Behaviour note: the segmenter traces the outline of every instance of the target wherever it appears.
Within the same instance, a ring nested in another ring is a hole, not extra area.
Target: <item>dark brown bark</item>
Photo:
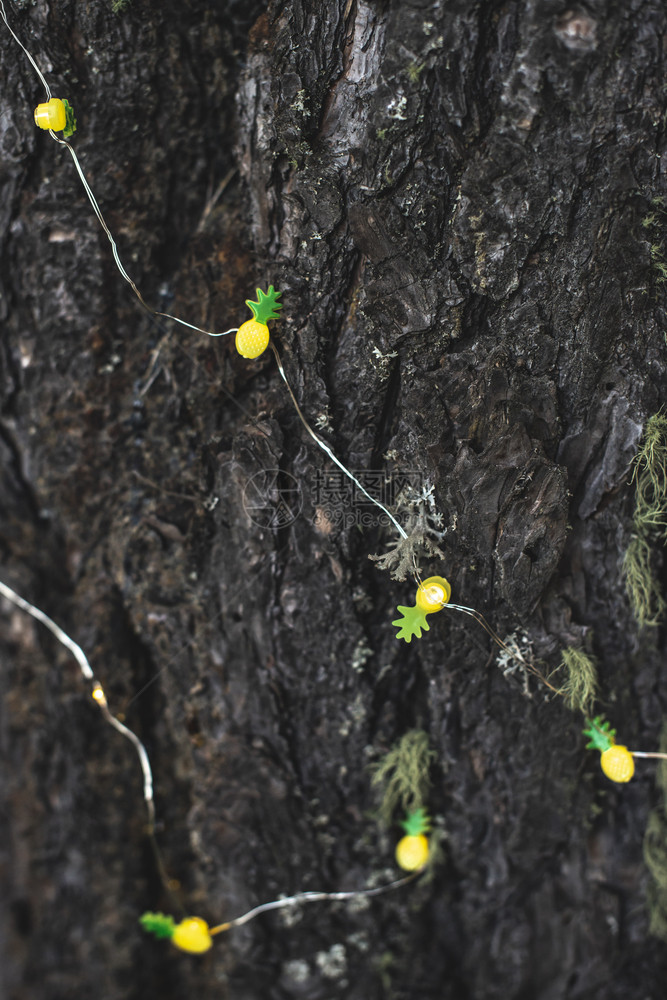
[[[414,584],[396,582],[367,556],[385,550],[395,535],[367,508],[371,525],[351,524],[362,507],[349,495],[318,519],[317,477],[332,466],[300,425],[270,353],[246,363],[232,345],[146,316],[119,274],[67,154],[30,123],[43,90],[0,21],[0,301],[2,385],[0,512],[1,577],[58,621],[87,651],[112,705],[145,740],[155,769],[159,840],[169,872],[181,882],[185,908],[216,923],[283,892],[360,887],[394,877],[393,842],[374,824],[368,765],[411,727],[424,727],[437,754],[430,807],[446,837],[444,860],[432,879],[358,907],[314,903],[294,924],[271,914],[220,940],[205,958],[191,959],[144,935],[136,921],[142,910],[170,908],[145,840],[140,776],[132,748],[102,722],[71,659],[43,629],[2,605],[2,984],[10,1000],[72,998],[412,998],[532,1000],[662,998],[667,967],[663,943],[649,936],[642,840],[649,810],[659,804],[652,763],[623,789],[606,782],[580,734],[582,719],[531,681],[531,697],[495,666],[496,647],[473,620],[451,611],[432,617],[430,633],[408,645],[395,639],[395,605],[412,603]],[[131,274],[151,304],[217,331],[242,322],[255,284],[282,288],[285,308],[273,334],[302,410],[349,468],[410,475],[432,491],[447,532],[421,570],[449,577],[456,602],[481,609],[501,636],[523,630],[550,669],[566,646],[584,646],[598,658],[603,709],[631,747],[656,749],[667,691],[664,630],[637,630],[624,589],[620,563],[630,537],[633,493],[627,472],[647,418],[659,408],[665,392],[665,297],[654,262],[665,224],[641,225],[665,191],[664,5],[657,0],[597,0],[575,8],[546,0],[277,4],[134,3],[118,16],[100,1],[53,0],[6,10],[13,26],[80,119],[74,145]],[[249,480],[265,485],[275,469],[297,481],[304,508],[284,527],[248,516]]]

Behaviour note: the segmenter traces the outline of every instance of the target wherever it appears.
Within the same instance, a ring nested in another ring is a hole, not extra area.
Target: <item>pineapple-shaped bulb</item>
[[[209,926],[203,919],[196,917],[188,917],[176,924],[173,917],[159,913],[146,912],[141,916],[140,922],[145,930],[159,939],[170,939],[175,946],[183,951],[195,954],[200,954],[209,950],[213,943]]]
[[[71,106],[67,100],[52,97],[49,101],[38,105],[34,112],[35,124],[43,130],[62,131],[65,139],[76,131],[76,120]]]
[[[271,284],[265,294],[260,288],[256,289],[257,301],[246,300],[246,304],[253,313],[253,319],[244,322],[237,331],[235,341],[237,351],[245,358],[250,359],[258,357],[267,348],[269,341],[268,321],[279,318],[279,310],[283,308],[282,304],[277,302],[282,293],[274,291],[274,287]]]
[[[631,780],[635,771],[635,765],[633,756],[626,746],[617,744],[615,740],[616,730],[610,728],[610,723],[603,720],[603,716],[596,716],[593,720],[587,719],[587,728],[582,731],[590,738],[587,748],[600,750],[601,754],[600,763],[604,774],[611,780],[618,783],[625,783]]]
[[[397,844],[395,855],[398,865],[406,871],[418,871],[425,867],[429,858],[429,842],[426,835],[431,829],[430,819],[423,807],[407,813],[405,820],[401,824],[406,833]]]
[[[401,638],[410,643],[413,636],[421,638],[422,630],[429,631],[429,626],[426,621],[426,615],[440,611],[449,601],[451,594],[451,587],[448,581],[441,577],[436,576],[425,579],[418,587],[414,606],[397,606],[402,617],[391,622],[400,628],[396,638]]]

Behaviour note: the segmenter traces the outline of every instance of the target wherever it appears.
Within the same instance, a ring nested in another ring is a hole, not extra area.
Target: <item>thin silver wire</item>
[[[143,792],[149,820],[149,832],[153,836],[155,820],[152,771],[146,749],[136,734],[110,713],[102,687],[97,681],[82,648],[42,611],[21,597],[0,581],[0,591],[6,598],[47,627],[76,660],[84,677],[94,683],[93,691],[99,695],[95,699],[106,721],[133,745],[140,761],[144,782]],[[129,284],[140,303],[148,313],[166,318],[197,332],[213,337],[227,336],[238,331],[237,327],[220,332],[212,332],[165,312],[152,309],[146,302],[137,286],[123,265],[116,242],[105,220],[96,198],[88,182],[74,148],[50,129],[51,139],[68,150],[92,208],[110,243],[115,264],[123,279]],[[404,885],[413,879],[414,874],[378,889],[334,893],[308,892],[260,905],[222,927],[240,926],[263,912],[296,904],[326,899],[337,900],[376,895]],[[312,428],[304,416],[288,381],[279,354],[271,341],[270,345],[278,368],[299,418],[310,436],[336,466],[355,484],[362,494],[387,516],[403,539],[407,539],[407,533],[390,511],[367,491],[361,483],[337,457],[328,445]],[[0,14],[9,32],[27,57],[45,90],[48,101],[52,95],[48,83],[32,55],[8,23],[3,0],[0,0]],[[454,604],[448,604],[449,609],[459,611],[473,617],[500,647],[506,649],[505,644],[476,609]],[[633,756],[664,756],[659,754],[645,754],[636,751]],[[420,582],[419,574],[415,571],[415,579]]]
[[[480,624],[494,641],[503,649],[507,649],[506,645],[503,641],[491,627],[481,613],[473,608],[452,603],[447,603],[444,607],[453,610],[459,611],[472,617]]]
[[[111,245],[113,257],[120,274],[131,287],[143,307],[151,314],[168,318],[184,326],[201,333],[214,337],[224,336],[236,332],[238,328],[234,328],[218,333],[211,332],[168,313],[155,310],[147,304],[134,281],[129,275],[121,261],[116,242],[105,220],[92,190],[86,178],[74,148],[65,140],[57,136],[53,130],[49,130],[50,136],[59,144],[67,149],[71,155],[76,169],[94,212]]]
[[[479,623],[496,644],[516,658],[516,656],[497,634],[489,624],[482,613],[473,608],[453,603],[448,601],[441,604],[441,610],[445,609],[458,611],[471,617]],[[413,576],[419,587],[424,583],[422,576],[413,560]]]
[[[241,916],[210,929],[212,934],[244,925],[262,913],[305,903],[325,900],[336,901],[341,901],[355,898],[377,896],[404,886],[422,874],[422,869],[386,885],[370,889],[333,892],[308,891],[258,905]]]
[[[110,713],[104,692],[92,669],[86,656],[80,646],[45,613],[22,597],[6,584],[0,581],[0,594],[16,606],[30,615],[46,627],[56,638],[75,658],[85,679],[93,684],[93,697],[107,722],[133,744],[139,759],[143,776],[143,795],[146,805],[150,833],[154,831],[155,814],[152,770],[146,749],[136,734]]]
[[[198,332],[214,337],[224,336],[237,332],[237,327],[218,333],[212,332],[185,321],[174,315],[152,309],[146,302],[135,283],[127,272],[121,260],[116,242],[106,222],[93,192],[86,178],[74,148],[64,139],[59,137],[53,130],[49,129],[49,134],[54,141],[68,150],[71,156],[80,179],[94,212],[111,245],[113,257],[119,273],[130,286],[143,307],[152,315],[164,317]],[[0,14],[11,35],[26,55],[38,76],[46,92],[47,100],[51,99],[51,90],[46,80],[34,58],[10,26],[5,11],[3,0],[0,0]]]
[[[45,90],[47,96],[47,100],[50,100],[52,95],[48,84],[38,65],[30,53],[12,29],[8,21],[5,10],[3,0],[0,0],[0,13],[10,33],[28,58],[40,80]]]
[[[361,491],[367,498],[387,515],[403,539],[407,539],[407,533],[387,508],[375,498],[371,496],[359,481],[343,464],[335,455],[326,443],[312,428],[304,416],[288,381],[278,352],[273,342],[269,340],[269,346],[274,356],[280,374],[286,386],[292,402],[299,418],[307,431],[316,443],[343,472]]]
[[[445,601],[441,606],[441,610],[447,609],[461,612],[473,618],[484,629],[494,642],[512,658],[523,665],[532,675],[536,677],[555,693],[560,693],[542,674],[533,667],[519,654],[508,646],[498,635],[490,625],[482,613],[473,608]],[[420,587],[423,583],[421,575],[415,563],[413,573],[415,581]]]

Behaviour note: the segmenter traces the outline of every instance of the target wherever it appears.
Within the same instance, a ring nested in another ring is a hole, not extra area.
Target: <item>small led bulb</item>
[[[426,613],[433,613],[442,609],[449,601],[451,594],[451,587],[447,580],[441,577],[434,576],[427,579],[420,584],[416,596],[416,606]]]
[[[91,693],[93,698],[98,704],[102,705],[106,705],[106,697],[104,692],[100,684],[97,681],[94,685]]]
[[[42,129],[46,130],[61,131],[65,129],[67,118],[65,105],[62,100],[56,98],[52,98],[46,103],[39,104],[35,110],[34,115],[35,124]]]

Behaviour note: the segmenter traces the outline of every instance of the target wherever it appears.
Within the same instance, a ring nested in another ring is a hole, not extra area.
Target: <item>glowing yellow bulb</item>
[[[447,580],[441,577],[429,577],[419,585],[416,596],[416,606],[426,613],[433,613],[442,609],[449,601],[451,594],[451,587]]]
[[[190,917],[181,921],[175,928],[171,939],[173,944],[181,950],[193,953],[204,953],[212,947],[212,940],[208,924],[203,919],[196,917]]]
[[[104,692],[101,686],[97,683],[94,687],[92,691],[92,696],[95,701],[99,704],[106,704],[106,697]]]
[[[66,123],[66,110],[63,101],[57,98],[51,98],[48,102],[39,104],[35,110],[34,115],[35,124],[42,129],[46,130],[61,131],[65,129]]]

